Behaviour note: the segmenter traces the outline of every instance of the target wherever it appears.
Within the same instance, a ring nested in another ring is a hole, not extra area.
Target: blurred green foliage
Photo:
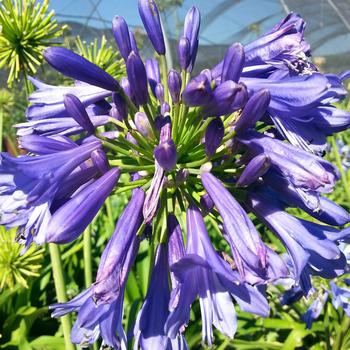
[[[26,82],[26,76],[37,73],[37,66],[40,66],[42,62],[42,53],[45,48],[56,42],[62,36],[64,28],[59,25],[54,17],[54,11],[48,12],[49,0],[43,0],[41,3],[36,0],[3,0],[0,5],[0,68],[7,68],[9,71],[7,83],[11,87],[13,82],[19,78],[20,73],[22,73]]]

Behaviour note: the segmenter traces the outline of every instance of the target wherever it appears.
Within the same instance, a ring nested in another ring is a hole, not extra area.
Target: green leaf
[[[41,336],[30,342],[30,346],[31,346],[33,350],[53,350],[51,349],[60,350],[65,350],[65,346],[63,337],[47,336]]]

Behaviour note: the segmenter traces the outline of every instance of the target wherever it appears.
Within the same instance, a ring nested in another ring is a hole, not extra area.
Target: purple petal
[[[89,84],[97,86],[110,91],[115,91],[119,89],[119,85],[117,81],[102,69],[84,58],[65,48],[61,47],[50,47],[44,50],[44,57],[49,64],[55,69],[61,73],[71,78],[85,82]]]

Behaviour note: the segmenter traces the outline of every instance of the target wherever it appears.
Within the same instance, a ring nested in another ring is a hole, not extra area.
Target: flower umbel
[[[322,137],[347,127],[350,123],[350,116],[329,104],[345,97],[340,77],[321,75],[309,66],[298,70],[286,71],[286,59],[295,64],[295,54],[302,52],[309,55],[308,45],[303,38],[304,23],[301,18],[290,15],[269,33],[246,47],[236,43],[229,48],[221,64],[196,76],[191,75],[198,49],[200,11],[193,6],[187,14],[178,47],[180,71],[167,70],[162,26],[155,1],[139,0],[139,11],[147,33],[159,57],[143,61],[124,19],[118,15],[113,21],[113,33],[126,66],[126,76],[119,81],[91,62],[67,49],[52,47],[45,51],[45,57],[51,66],[63,74],[80,82],[72,87],[55,87],[33,80],[38,88],[30,97],[32,103],[27,112],[28,122],[17,125],[21,145],[29,154],[16,158],[1,154],[0,199],[1,223],[9,227],[20,226],[18,235],[27,248],[33,242],[71,242],[81,234],[107,198],[122,192],[133,193],[102,256],[94,285],[68,303],[54,305],[54,317],[78,310],[78,317],[72,332],[72,341],[86,347],[101,337],[103,344],[117,348],[125,347],[128,340],[122,326],[124,288],[142,240],[149,239],[151,262],[149,289],[134,326],[135,346],[144,349],[187,348],[184,332],[189,319],[191,304],[199,298],[203,326],[202,339],[210,345],[214,342],[212,326],[232,339],[236,330],[235,302],[245,311],[264,316],[268,315],[268,304],[263,292],[264,286],[282,278],[292,279],[306,291],[310,275],[316,273],[324,278],[332,278],[343,273],[346,260],[336,244],[348,238],[348,231],[334,228],[350,221],[344,210],[321,195],[332,191],[339,176],[336,167],[317,155]],[[293,263],[288,265],[254,226],[250,211],[282,241]],[[322,221],[325,225],[298,219],[284,211],[289,206],[299,208]],[[318,125],[306,135],[299,123],[306,127]],[[210,239],[216,233],[222,252]],[[187,228],[182,232],[179,223],[186,216]],[[291,46],[284,43],[291,37],[295,40]]]

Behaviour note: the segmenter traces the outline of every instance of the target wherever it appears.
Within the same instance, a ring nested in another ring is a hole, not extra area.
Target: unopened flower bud
[[[132,51],[129,56],[126,63],[126,68],[129,81],[133,97],[137,105],[145,105],[148,101],[148,91],[147,76],[146,72],[145,67],[141,59],[137,54]]]
[[[131,50],[135,52],[135,53],[139,55],[139,51],[137,46],[137,42],[136,42],[134,34],[129,29],[129,35],[131,47]]]
[[[214,118],[209,124],[207,127],[205,134],[205,151],[206,153],[209,157],[215,154],[216,150],[219,146],[220,145],[224,135],[224,126],[222,120],[219,118]]]
[[[240,117],[235,125],[235,131],[238,133],[247,129],[254,126],[257,121],[263,116],[267,109],[269,105],[270,101],[270,92],[266,89],[262,89],[255,93],[250,97],[248,101],[244,107],[242,113]]]
[[[152,58],[153,59],[147,59],[145,63],[145,67],[149,84],[154,95],[155,95],[155,89],[157,84],[160,83],[161,78],[160,77],[160,70],[158,62],[156,59]]]
[[[198,9],[199,8],[193,7],[187,12],[185,19],[184,26],[184,35],[188,40],[190,44],[190,65],[189,65],[187,70],[192,71],[195,61],[197,53],[198,47],[198,39],[200,24],[200,13]]]
[[[137,112],[135,115],[135,124],[138,131],[144,136],[149,138],[152,134],[152,130],[146,115],[144,112]]]
[[[248,92],[246,87],[243,83],[239,83],[237,84],[239,88],[231,105],[231,113],[241,109],[244,107],[248,99]]]
[[[251,184],[257,180],[260,177],[266,173],[266,172],[269,168],[271,164],[270,158],[266,155],[266,154],[262,153],[252,159],[247,165],[239,178],[237,182],[237,186],[247,186]]]
[[[168,103],[167,102],[163,102],[161,106],[161,114],[164,115],[170,112],[170,107]]]
[[[64,104],[67,112],[69,116],[73,118],[83,129],[90,133],[93,133],[95,128],[94,127],[89,117],[83,104],[79,99],[79,98],[72,94],[66,94],[64,97]]]
[[[186,87],[182,94],[182,98],[187,106],[201,106],[207,104],[210,100],[212,96],[212,92],[210,82],[205,74],[201,74],[189,81]]]
[[[188,67],[190,63],[191,56],[190,55],[190,43],[186,36],[184,36],[180,38],[178,45],[178,55],[180,66],[182,70],[186,70]]]
[[[96,65],[70,50],[62,47],[55,46],[44,49],[44,58],[52,67],[64,75],[76,80],[82,81],[91,85],[94,85],[110,91],[115,91],[119,89],[119,83],[110,75]]]
[[[167,140],[169,141],[162,142],[156,147],[154,151],[154,155],[157,161],[162,168],[166,171],[173,169],[176,164],[177,158],[176,146],[172,140]]]
[[[127,96],[131,99],[133,99],[132,91],[131,90],[130,83],[128,79],[129,78],[123,77],[120,82],[120,84],[124,91]]]
[[[132,50],[130,40],[129,30],[126,22],[124,18],[120,16],[115,16],[113,19],[112,23],[112,27],[115,40],[119,49],[119,51],[124,60],[125,61],[126,61],[129,55]]]
[[[91,154],[91,158],[94,164],[99,171],[103,174],[107,172],[110,168],[109,165],[105,152],[100,149],[96,149],[98,150],[94,150]]]
[[[159,14],[155,0],[139,0],[138,4],[139,12],[141,18],[149,38],[154,48],[159,55],[165,55],[165,46],[162,28]]]
[[[226,53],[224,58],[221,79],[221,83],[222,83],[228,80],[231,80],[235,82],[238,82],[242,71],[245,59],[244,50],[243,46],[239,43],[236,43],[229,47]]]
[[[164,101],[164,88],[162,84],[160,83],[158,83],[155,88],[155,96],[158,100],[159,102],[163,103]]]
[[[117,93],[112,93],[112,100],[122,119],[125,119],[127,116],[127,106],[125,101],[121,95]]]
[[[200,199],[200,204],[202,209],[202,213],[204,217],[205,216],[209,214],[213,209],[214,207],[214,203],[211,198],[208,194],[204,194]]]
[[[171,69],[168,75],[168,85],[170,94],[172,98],[173,103],[178,103],[180,99],[180,95],[181,87],[182,82],[180,74],[175,70],[173,69]]]

